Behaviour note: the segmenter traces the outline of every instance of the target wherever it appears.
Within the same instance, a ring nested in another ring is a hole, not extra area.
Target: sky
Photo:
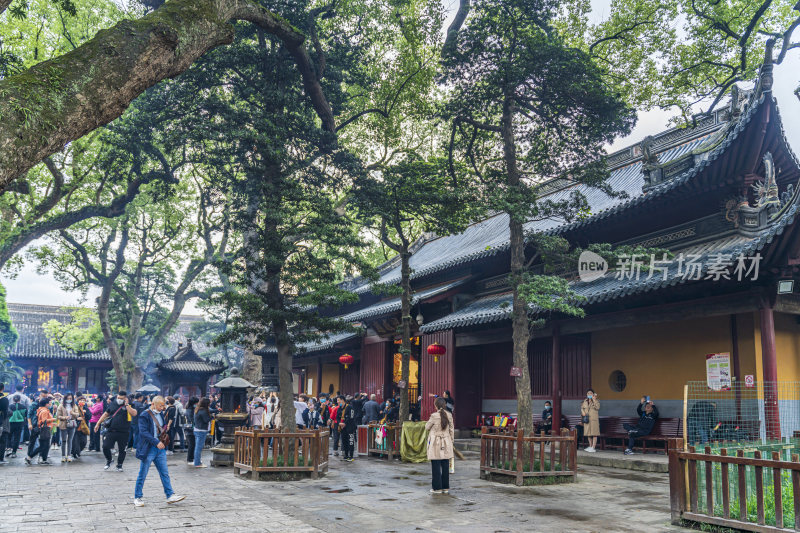
[[[6,275],[0,276],[0,282],[7,288],[7,302],[52,305],[82,305],[91,306],[99,294],[99,290],[91,290],[84,300],[79,292],[68,292],[61,289],[57,281],[49,274],[38,275],[32,264],[27,263],[15,279],[9,279]],[[781,65],[776,66],[774,71],[775,81],[773,91],[778,103],[785,131],[794,152],[800,154],[800,102],[793,92],[800,82],[800,54],[790,54]],[[617,139],[608,149],[614,151],[638,142],[648,135],[657,133],[669,127],[669,119],[675,114],[662,110],[640,112],[637,125],[629,136]],[[592,0],[593,18],[602,19],[609,8],[610,0]],[[445,0],[448,4],[450,16],[445,22],[446,28],[449,24],[458,5],[458,0]],[[193,300],[186,305],[184,314],[201,314]]]

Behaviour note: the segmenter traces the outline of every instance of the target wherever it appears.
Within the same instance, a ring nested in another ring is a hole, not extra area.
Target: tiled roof
[[[178,349],[170,358],[158,362],[156,366],[159,370],[171,372],[187,372],[206,373],[210,376],[221,372],[226,368],[225,364],[215,361],[209,361],[202,358],[195,352],[191,338],[187,340],[187,345],[179,345]]]
[[[397,297],[392,299],[379,302],[363,309],[345,315],[339,318],[347,322],[355,322],[366,318],[388,314],[396,312],[401,309],[401,298]],[[465,283],[469,278],[462,278],[439,286],[422,290],[413,294],[411,304],[415,305],[420,302],[446,292]]]
[[[768,228],[755,237],[735,235],[677,250],[673,253],[696,256],[691,259],[701,265],[699,277],[703,278],[707,276],[711,265],[723,265],[734,266],[739,256],[750,257],[762,249],[794,221],[800,208],[797,202],[800,196],[796,196],[794,203],[784,209]],[[571,284],[573,290],[587,299],[585,305],[595,304],[614,299],[656,290],[693,281],[679,273],[680,263],[673,259],[666,271],[666,277],[661,271],[643,272],[638,279],[619,279],[610,274],[591,282],[575,282]],[[460,310],[424,325],[419,329],[424,333],[489,323],[509,319],[511,315],[512,293],[506,292],[476,299]],[[532,309],[530,314],[535,315],[537,310]],[[686,272],[685,264],[681,272]]]
[[[418,278],[482,258],[492,256],[507,249],[509,242],[508,214],[501,213],[471,225],[461,234],[439,237],[425,243],[411,258],[412,278]],[[635,201],[642,201],[653,194],[655,188],[643,196],[642,189],[644,182],[641,159],[612,170],[606,183],[613,191],[624,191],[629,198],[611,197],[601,190],[580,184],[560,189],[548,195],[548,200],[559,201],[567,198],[575,191],[580,191],[586,198],[591,210],[595,215],[575,224],[586,224],[631,204]],[[673,161],[694,150],[700,149],[704,142],[709,141],[712,134],[706,127],[699,136],[693,137],[687,133],[682,143],[670,146],[657,154],[661,164]],[[572,226],[559,220],[547,219],[527,223],[524,228],[526,233],[545,232],[559,233]],[[385,284],[398,283],[400,279],[400,267],[398,263],[382,273],[379,282]],[[367,292],[371,286],[365,283],[352,290],[359,293]],[[660,186],[663,193],[670,186],[669,182]],[[675,180],[687,181],[688,176],[681,176]],[[701,167],[697,165],[691,172],[698,172]]]
[[[220,363],[211,363],[204,361],[162,361],[157,365],[159,369],[162,369],[175,372],[195,372],[216,374],[221,372],[225,369],[225,365]]]
[[[49,340],[42,325],[51,320],[56,320],[63,323],[70,322],[69,312],[60,306],[8,303],[9,316],[19,335],[17,342],[9,354],[12,360],[30,359],[83,360],[110,361],[110,357],[106,348],[99,351],[80,353],[64,348]]]
[[[766,93],[753,99],[734,123],[719,122],[708,118],[706,123],[695,129],[679,129],[669,130],[655,136],[657,141],[654,147],[661,165],[674,161],[691,152],[695,153],[696,165],[675,177],[643,193],[644,179],[641,156],[627,155],[635,153],[632,147],[610,155],[608,160],[615,164],[606,183],[612,190],[627,193],[627,198],[611,197],[599,189],[578,184],[553,191],[547,198],[556,201],[564,199],[575,191],[579,191],[585,196],[593,215],[571,223],[551,219],[531,222],[525,225],[526,233],[545,232],[559,234],[584,227],[633,207],[644,205],[648,202],[678,188],[698,176],[737,139],[765,103],[778,110],[770,93]],[[460,234],[435,238],[424,243],[411,257],[412,279],[420,278],[440,271],[500,253],[509,247],[507,214],[498,214],[471,225]],[[398,283],[400,279],[400,267],[395,258],[385,263],[379,282],[386,284]],[[370,283],[356,282],[351,290],[358,293],[370,291]],[[791,154],[788,144],[784,142],[787,152]]]
[[[313,341],[303,343],[299,343],[296,347],[297,354],[315,352],[329,350],[335,347],[338,343],[358,337],[360,334],[353,332],[344,332],[346,333],[331,334],[325,335]],[[277,348],[273,345],[267,345],[254,352],[258,355],[277,353]]]

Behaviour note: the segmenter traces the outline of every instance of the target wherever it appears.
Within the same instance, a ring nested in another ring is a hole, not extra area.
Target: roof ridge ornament
[[[773,85],[773,52],[775,41],[774,37],[766,40],[764,61],[759,71],[758,89],[757,93],[759,96],[767,92],[771,92]]]
[[[775,174],[775,168],[773,158],[771,152],[766,152],[763,157],[763,161],[765,172],[764,180],[754,183],[752,186],[756,196],[756,207],[760,208],[767,207],[774,207],[779,209],[781,205]]]

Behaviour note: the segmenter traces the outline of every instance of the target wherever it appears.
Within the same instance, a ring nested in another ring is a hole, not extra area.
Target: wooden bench
[[[648,443],[664,443],[663,450],[666,450],[666,444],[668,439],[682,436],[682,418],[658,418],[653,428],[649,435],[636,437],[634,441],[634,450],[638,450],[645,454],[648,450]],[[623,424],[637,425],[639,417],[606,417],[601,420],[601,435],[599,439],[601,449],[610,448],[627,448],[628,433]],[[636,445],[637,441],[640,445]]]

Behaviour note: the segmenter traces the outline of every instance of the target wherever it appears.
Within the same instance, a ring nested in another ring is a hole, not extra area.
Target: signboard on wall
[[[755,386],[754,383],[754,376],[752,375],[745,375],[745,386],[748,388],[752,388]]]
[[[730,353],[724,353],[706,354],[706,360],[707,382],[709,389],[714,391],[725,390],[730,390],[731,386],[731,374]]]
[[[521,377],[522,375],[522,370],[521,368],[512,366],[510,370],[510,376],[513,377]]]

